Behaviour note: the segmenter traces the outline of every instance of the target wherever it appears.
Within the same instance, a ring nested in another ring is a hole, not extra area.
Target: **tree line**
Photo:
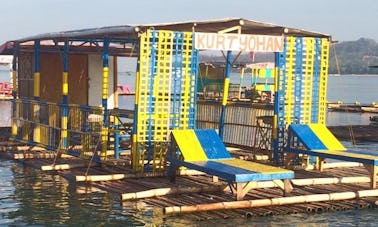
[[[378,44],[375,40],[366,38],[361,38],[355,41],[346,41],[338,43],[333,43],[330,48],[329,69],[329,74],[378,74],[378,69],[370,66],[378,66]]]

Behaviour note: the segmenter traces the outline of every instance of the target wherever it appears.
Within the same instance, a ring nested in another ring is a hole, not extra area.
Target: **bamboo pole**
[[[76,193],[81,194],[86,194],[98,192],[99,193],[107,193],[107,192],[96,187],[91,186],[87,187],[89,186],[78,186],[76,189]]]
[[[112,174],[108,175],[96,175],[80,176],[76,176],[75,179],[76,182],[88,181],[92,182],[97,181],[105,181],[116,180],[120,180],[126,178],[126,174]]]
[[[23,144],[22,143],[11,141],[0,141],[0,146],[15,146]]]
[[[122,201],[126,200],[137,199],[153,197],[166,195],[173,194],[197,193],[206,192],[222,191],[226,187],[228,186],[224,185],[217,185],[215,186],[211,186],[191,187],[187,187],[183,188],[177,187],[171,187],[154,189],[143,191],[138,192],[126,193],[121,194],[121,199]]]
[[[16,145],[0,145],[2,150],[5,149],[8,151],[47,151],[46,149],[41,147],[37,147],[22,145],[18,145],[14,144]]]
[[[99,175],[91,175],[83,176],[79,175],[75,177],[75,181],[78,182],[82,182],[87,181],[89,182],[102,181],[119,180],[127,178],[136,178],[157,177],[164,177],[167,175],[164,173],[142,174],[134,174],[130,173],[132,174],[119,174]],[[181,170],[180,169],[179,175],[183,176],[183,175],[187,176],[194,175],[204,175],[205,173],[194,170],[190,170],[185,169]]]
[[[191,188],[181,188],[180,190],[176,190],[172,188],[162,188],[149,190],[140,192],[127,193],[120,195],[123,200],[144,198],[157,196],[161,196],[171,194],[178,194],[189,193],[204,192],[204,188],[200,187],[196,189],[189,187]],[[291,181],[293,185],[302,186],[306,186],[324,184],[351,183],[366,183],[370,182],[370,177],[344,177],[338,178],[322,178],[300,179],[292,179]],[[95,181],[116,180],[132,177],[124,174],[115,174],[120,177],[108,175],[106,176],[76,176],[76,181]],[[261,181],[256,183],[253,188],[255,189],[262,188],[268,188],[279,187],[272,181]],[[206,186],[210,189],[205,192],[219,191],[223,191],[222,190],[229,193],[230,189],[224,185],[218,186]],[[122,175],[125,175],[124,178],[122,178]]]
[[[26,159],[51,159],[55,157],[55,154],[49,153],[22,153],[20,154],[13,154],[13,159],[17,160]]]
[[[259,161],[266,161],[270,159],[271,158],[267,155],[265,155],[255,154],[254,156],[254,160]]]
[[[323,178],[319,178],[299,179],[292,179],[291,181],[293,185],[300,186],[307,186],[314,185],[327,184],[354,183],[369,183],[370,181],[370,177],[365,177],[361,176],[359,177],[343,177]]]
[[[346,192],[323,194],[317,194],[307,195],[288,197],[283,197],[268,199],[246,200],[242,201],[219,202],[215,203],[201,204],[189,206],[176,206],[166,207],[162,210],[166,214],[183,213],[203,211],[234,209],[246,208],[259,207],[294,204],[299,203],[321,202],[328,201],[333,201],[351,199],[367,197],[378,196],[378,190],[374,190],[363,190],[355,192]]]
[[[87,167],[89,165],[86,163],[78,163],[74,164],[74,163],[72,164],[63,164],[49,165],[41,166],[41,170],[45,171],[60,170],[66,170],[70,169],[77,168]],[[95,166],[95,164],[91,164],[91,166]]]
[[[351,167],[362,167],[363,165],[362,163],[354,162],[333,162],[331,163],[325,163],[322,165],[322,169],[330,168],[334,168]],[[307,167],[306,165],[306,170],[310,169],[314,169],[315,166],[313,165],[308,165]]]
[[[24,151],[29,150],[32,148],[29,146],[14,146],[10,145],[4,146],[6,145],[1,145],[1,151]]]

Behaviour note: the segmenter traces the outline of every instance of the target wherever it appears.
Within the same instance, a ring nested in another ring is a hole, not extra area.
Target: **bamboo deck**
[[[341,210],[358,209],[376,207],[378,199],[378,190],[370,190],[368,173],[364,167],[356,163],[344,163],[339,165],[344,167],[332,168],[328,168],[321,172],[299,168],[295,170],[296,178],[292,180],[294,191],[284,198],[282,190],[274,186],[272,182],[259,183],[256,189],[250,191],[242,201],[234,201],[234,197],[230,192],[225,182],[221,181],[213,184],[211,176],[189,171],[183,171],[184,175],[177,177],[176,183],[172,183],[163,174],[152,174],[141,176],[133,173],[129,165],[129,160],[126,155],[119,161],[111,159],[99,166],[84,160],[65,155],[55,160],[54,153],[39,149],[27,147],[20,144],[9,142],[0,142],[0,157],[14,159],[38,169],[45,168],[55,163],[54,167],[60,167],[55,172],[65,178],[76,187],[78,193],[102,192],[111,194],[121,202],[124,207],[130,208],[151,210],[156,214],[168,214],[182,213],[197,220],[204,219],[238,217],[243,216],[247,217],[299,213],[312,213]],[[245,157],[250,157],[246,151],[232,149],[232,153]],[[62,167],[69,163],[68,170]],[[329,164],[329,167],[334,167],[336,164]]]

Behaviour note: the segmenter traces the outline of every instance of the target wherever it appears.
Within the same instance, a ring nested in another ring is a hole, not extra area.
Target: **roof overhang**
[[[240,18],[226,18],[226,19],[180,22],[155,24],[133,25],[114,26],[86,29],[47,33],[36,35],[10,41],[0,46],[0,54],[12,54],[14,44],[17,43],[21,46],[20,51],[32,51],[31,47],[34,45],[30,42],[36,40],[53,42],[56,47],[61,46],[63,41],[72,41],[83,42],[77,46],[70,50],[76,49],[82,53],[81,51],[85,50],[89,53],[98,51],[98,44],[94,45],[85,45],[92,40],[103,40],[107,38],[115,39],[111,43],[118,43],[122,53],[125,53],[123,48],[126,48],[124,40],[134,40],[138,39],[138,34],[148,29],[182,31],[188,31],[213,33],[217,33],[233,27],[239,27],[240,34],[266,35],[283,36],[292,36],[330,38],[332,37],[327,34],[273,24],[269,23],[261,22]],[[117,52],[117,47],[113,47],[114,53]],[[131,52],[134,47],[129,47]],[[52,43],[46,46],[52,46]]]

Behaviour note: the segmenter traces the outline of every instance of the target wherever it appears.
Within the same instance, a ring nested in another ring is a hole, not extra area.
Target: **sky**
[[[148,24],[157,23],[227,18],[231,17],[242,18],[324,33],[332,35],[333,40],[340,41],[352,41],[363,37],[378,40],[378,0],[372,0],[132,0],[8,0],[0,0],[1,6],[1,17],[3,24],[0,35],[0,43],[43,33],[107,26]]]

